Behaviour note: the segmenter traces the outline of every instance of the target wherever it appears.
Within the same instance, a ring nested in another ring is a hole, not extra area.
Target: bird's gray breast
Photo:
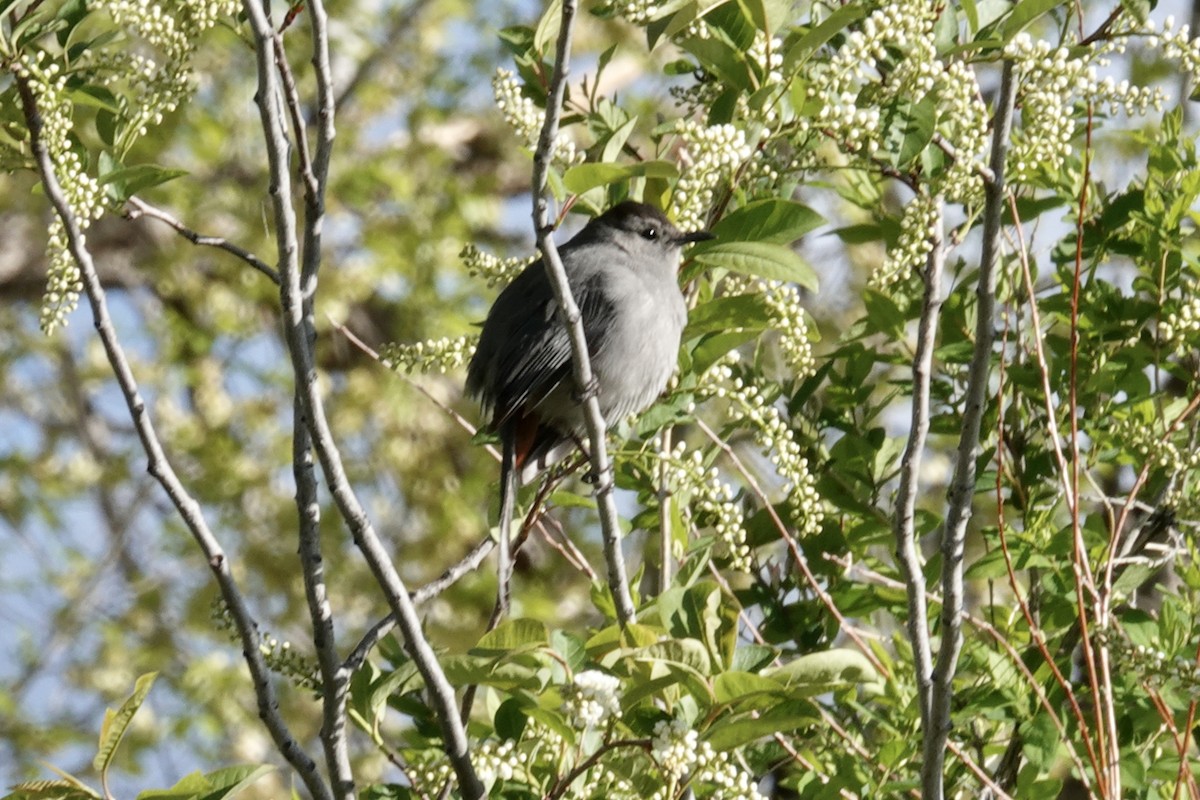
[[[648,407],[663,391],[676,367],[681,334],[686,320],[686,306],[675,279],[673,264],[657,265],[653,268],[619,268],[605,271],[606,290],[621,301],[616,303],[610,331],[605,337],[593,364],[600,390],[599,398],[606,423],[615,424],[630,414],[637,413]]]

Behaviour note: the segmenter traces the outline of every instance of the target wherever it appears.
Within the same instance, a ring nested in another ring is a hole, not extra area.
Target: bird
[[[713,237],[705,230],[681,232],[658,207],[628,199],[592,219],[558,251],[572,294],[580,311],[601,414],[609,426],[650,406],[665,388],[675,370],[680,341],[687,317],[687,304],[677,282],[683,247]],[[489,427],[502,443],[498,609],[507,610],[511,567],[510,544],[512,509],[518,476],[523,484],[570,451],[585,430],[583,403],[574,385],[570,339],[542,260],[530,264],[498,295],[486,318],[467,371],[466,390],[491,416]]]

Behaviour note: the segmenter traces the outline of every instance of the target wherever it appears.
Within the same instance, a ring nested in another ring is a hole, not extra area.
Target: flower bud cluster
[[[1134,645],[1126,639],[1109,631],[1102,631],[1096,637],[1109,648],[1116,665],[1135,674],[1161,689],[1169,684],[1176,686],[1193,699],[1200,700],[1200,666],[1195,660],[1178,656],[1174,657],[1161,649],[1144,645]]]
[[[800,293],[795,285],[776,281],[760,281],[759,287],[768,309],[772,327],[779,332],[781,349],[794,379],[802,379],[813,374],[816,366],[806,313],[800,300]]]
[[[988,144],[988,110],[983,102],[974,71],[961,61],[952,61],[946,67],[946,73],[939,86],[938,107],[938,130],[954,148],[954,157],[946,169],[938,178],[937,185],[950,200],[968,205],[976,205],[982,202],[984,187],[983,179],[976,168],[984,159]]]
[[[870,156],[880,147],[882,136],[880,105],[899,97],[921,98],[931,93],[943,75],[943,66],[937,58],[933,30],[937,17],[934,5],[920,0],[898,0],[884,5],[865,19],[859,29],[848,34],[844,43],[828,62],[814,64],[807,95],[821,108],[815,120],[802,120],[799,126],[802,134],[813,128],[826,132],[848,153]],[[869,95],[871,100],[864,102],[859,99]]]
[[[573,692],[568,701],[568,710],[574,726],[579,729],[600,728],[613,716],[620,712],[619,692],[621,683],[618,678],[596,670],[587,670],[574,675]]]
[[[120,76],[129,81],[133,93],[119,97],[123,114],[128,120],[125,126],[126,140],[147,134],[149,125],[161,124],[164,114],[173,112],[191,93],[191,59],[201,35],[222,21],[235,19],[242,4],[236,0],[113,0],[105,5],[115,22],[161,59],[161,63],[148,56],[133,52],[127,47],[121,51],[95,53],[91,68]]]
[[[714,200],[714,191],[718,186],[731,181],[738,168],[752,157],[754,150],[747,141],[744,131],[731,124],[705,126],[693,120],[679,120],[676,130],[684,140],[680,155],[683,172],[675,187],[674,203],[679,227],[685,230],[701,229],[706,225],[706,213]]]
[[[502,258],[482,251],[473,244],[466,244],[459,255],[468,274],[485,280],[489,288],[499,285],[505,285],[512,281],[524,268],[537,260],[537,256],[522,258],[518,257]]]
[[[1135,418],[1127,418],[1118,421],[1110,428],[1110,434],[1118,447],[1135,455],[1139,463],[1159,465],[1169,473],[1179,473],[1200,468],[1200,449],[1189,447],[1182,447],[1170,438],[1155,430],[1152,425]]]
[[[1200,348],[1200,294],[1191,294],[1179,307],[1177,311],[1171,311],[1164,322],[1159,325],[1159,335],[1164,341],[1169,342],[1173,349],[1192,351]]]
[[[679,719],[669,721],[660,721],[655,726],[651,746],[651,757],[667,775],[674,779],[671,783],[677,784],[687,780],[692,786],[703,785],[713,787],[713,791],[704,792],[702,796],[719,800],[766,800],[758,791],[755,777],[743,769],[731,759],[728,753],[714,750],[710,743],[700,740],[698,732]],[[665,800],[672,796],[665,785],[652,796],[655,800]]]
[[[456,337],[446,337],[409,344],[390,343],[381,348],[380,359],[388,368],[412,373],[414,370],[423,373],[437,372],[443,374],[463,367],[470,359],[474,353],[479,337],[473,334]]]
[[[1044,171],[1055,172],[1072,152],[1071,142],[1077,129],[1072,106],[1077,98],[1108,105],[1111,114],[1123,109],[1127,114],[1144,114],[1151,105],[1160,110],[1165,97],[1161,90],[1134,86],[1127,80],[1116,82],[1111,76],[1099,80],[1096,69],[1109,65],[1109,61],[1105,56],[1110,45],[1089,47],[1082,56],[1073,57],[1067,45],[1057,46],[1043,40],[1035,41],[1027,32],[1021,32],[1005,46],[1004,55],[1014,61],[1019,90],[1018,102],[1021,107],[1022,127],[1014,133],[1013,147],[1009,154],[1009,170],[1011,179],[1017,182],[1028,182]]]
[[[17,73],[27,81],[42,120],[41,141],[50,157],[60,187],[81,231],[85,231],[103,212],[103,193],[97,180],[86,173],[80,154],[71,148],[72,119],[70,102],[67,96],[67,77],[58,64],[40,50],[20,57],[16,65]],[[65,225],[56,214],[48,229],[47,254],[48,266],[47,285],[40,313],[40,327],[48,335],[67,323],[67,317],[76,306],[82,287],[79,269],[69,249]]]
[[[1192,38],[1190,26],[1186,23],[1175,29],[1176,21],[1174,15],[1168,15],[1164,20],[1160,29],[1154,19],[1147,19],[1144,23],[1140,23],[1129,15],[1125,13],[1114,28],[1115,52],[1125,53],[1124,38],[1136,35],[1144,38],[1148,47],[1159,50],[1162,56],[1167,59],[1178,61],[1183,71],[1189,74],[1194,82],[1200,78],[1200,37]]]
[[[747,545],[743,510],[732,487],[721,479],[717,467],[705,467],[703,452],[697,450],[688,455],[685,443],[679,442],[673,452],[663,452],[658,455],[664,465],[666,488],[671,492],[689,497],[689,509],[700,526],[711,523],[718,538],[724,545],[731,559],[731,568],[746,572],[752,569],[751,552]]]
[[[816,488],[816,481],[791,428],[783,418],[778,408],[767,400],[757,386],[735,376],[729,360],[723,359],[712,367],[702,376],[697,392],[699,397],[714,397],[727,400],[730,404],[728,415],[733,424],[744,424],[752,430],[754,440],[763,450],[784,482],[783,491],[790,502],[792,521],[801,537],[818,533],[825,516],[825,506]]]
[[[492,83],[495,102],[507,122],[530,149],[536,148],[544,121],[544,112],[536,106],[532,100],[522,94],[521,87],[515,75],[509,70],[500,67],[494,75]],[[578,151],[574,143],[568,139],[564,131],[557,132],[550,159],[560,165],[568,166],[583,161],[584,154]]]
[[[900,234],[896,243],[888,249],[884,262],[869,278],[868,285],[876,289],[882,290],[895,286],[921,270],[933,247],[932,230],[938,223],[939,207],[935,198],[922,190],[906,206],[900,222]]]

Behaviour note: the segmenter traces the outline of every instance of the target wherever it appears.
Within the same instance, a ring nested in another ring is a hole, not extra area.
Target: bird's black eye
[[[660,232],[658,226],[649,226],[644,228],[641,233],[642,237],[650,241],[654,241],[658,239]]]

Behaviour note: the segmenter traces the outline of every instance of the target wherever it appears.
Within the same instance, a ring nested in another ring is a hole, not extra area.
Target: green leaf
[[[729,703],[755,694],[772,693],[781,693],[784,689],[783,684],[773,679],[747,672],[731,671],[719,674],[714,681],[714,694],[718,702]]]
[[[879,682],[879,676],[872,664],[858,649],[837,648],[802,656],[783,666],[764,670],[762,674],[785,684],[794,691],[799,688],[804,695],[820,694],[850,684],[873,683]]]
[[[730,667],[731,671],[744,671],[757,672],[768,664],[776,657],[777,653],[775,649],[764,645],[752,644],[744,644],[736,650]]]
[[[1061,5],[1061,0],[1023,0],[1006,16],[1000,24],[1001,40],[1006,43],[1036,20],[1053,9]]]
[[[269,773],[276,771],[275,767],[268,765],[241,765],[221,769],[204,775],[197,771],[185,776],[170,789],[160,790],[148,790],[137,794],[137,800],[217,800],[232,797]]]
[[[694,260],[706,266],[726,269],[739,274],[796,283],[813,292],[817,291],[818,281],[816,274],[808,263],[788,247],[762,242],[734,242],[716,244],[695,255]]]
[[[714,38],[705,39],[689,38],[680,44],[683,48],[697,57],[705,69],[729,85],[743,92],[748,92],[753,88],[748,68],[740,51],[720,39]]]
[[[664,161],[648,161],[631,164],[587,163],[574,166],[565,171],[563,183],[567,190],[573,194],[582,194],[593,188],[610,185],[634,177],[661,177],[670,178],[678,175],[678,169],[674,164]]]
[[[523,703],[520,698],[514,696],[506,699],[497,709],[494,719],[494,729],[497,735],[506,740],[518,740],[522,734],[528,721],[528,716],[523,708]]]
[[[122,202],[141,191],[188,174],[186,170],[170,169],[150,164],[144,164],[127,167],[121,167],[101,175],[99,179],[100,185],[105,186],[108,196],[116,202]]]
[[[545,624],[529,618],[508,619],[495,629],[485,634],[472,650],[472,654],[509,653],[515,650],[549,645],[549,634]]]
[[[714,364],[722,357],[731,351],[760,337],[761,330],[744,329],[705,336],[692,352],[693,370],[696,374],[702,373]]]
[[[562,6],[562,0],[550,0],[538,23],[533,39],[533,47],[537,53],[546,53],[548,46],[553,46],[556,41],[561,24]]]
[[[884,131],[884,150],[891,158],[892,164],[899,169],[905,169],[915,161],[929,144],[932,139],[936,123],[937,97],[931,94],[916,102],[899,102],[892,106],[884,113],[882,123]]]
[[[775,734],[788,732],[813,724],[819,717],[808,701],[793,701],[782,703],[757,717],[747,714],[727,719],[713,725],[704,735],[704,739],[716,750],[727,751]]]
[[[65,46],[73,30],[88,15],[87,0],[67,0],[59,9],[55,18],[66,24],[59,27],[56,34],[59,45]]]
[[[761,294],[749,294],[721,297],[699,305],[690,312],[687,326],[683,336],[684,341],[709,333],[726,332],[735,329],[745,329],[759,331],[766,329],[770,323],[766,304]]]
[[[749,204],[730,213],[717,222],[711,229],[715,240],[698,244],[692,251],[694,255],[724,243],[744,241],[789,245],[823,224],[825,220],[819,213],[798,202],[780,199],[768,199]]]
[[[134,691],[115,712],[107,708],[100,733],[98,750],[93,762],[93,769],[102,774],[107,772],[117,749],[133,717],[146,698],[157,676],[157,671],[141,675],[136,681]]]
[[[850,3],[840,7],[818,25],[802,36],[789,48],[784,61],[783,74],[794,74],[796,66],[804,61],[813,51],[827,43],[851,24],[866,17],[870,9],[867,3]]]

